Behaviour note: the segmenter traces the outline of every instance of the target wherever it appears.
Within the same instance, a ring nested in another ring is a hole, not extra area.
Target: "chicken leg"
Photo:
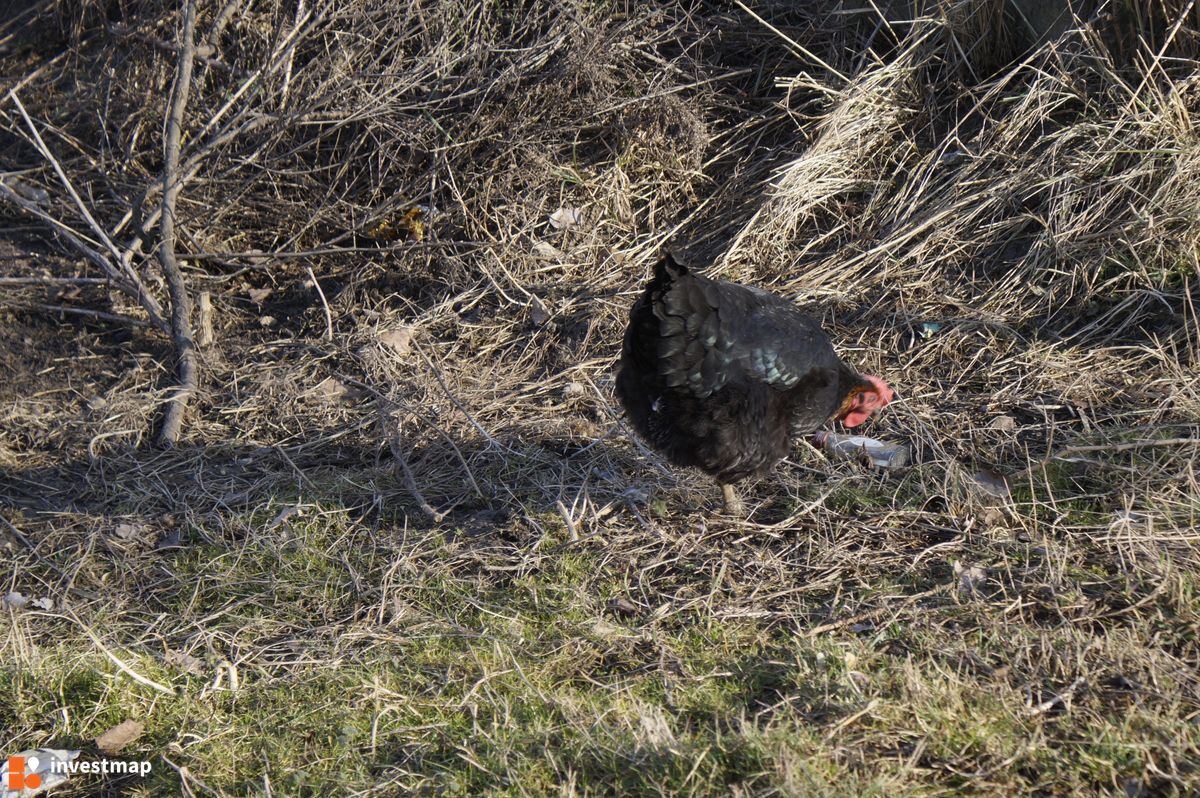
[[[744,506],[733,484],[725,483],[721,483],[724,502],[725,513],[730,516],[741,517],[744,515]]]

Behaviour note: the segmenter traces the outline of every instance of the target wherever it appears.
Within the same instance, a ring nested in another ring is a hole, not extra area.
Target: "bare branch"
[[[84,236],[50,214],[34,202],[22,196],[0,180],[0,196],[19,208],[49,225],[57,234],[80,254],[99,268],[117,288],[138,302],[147,313],[153,326],[165,332],[169,330],[160,305],[134,271],[130,268],[120,269],[101,252],[86,242]]]
[[[110,25],[108,29],[112,35],[121,37],[130,38],[149,45],[159,50],[178,55],[180,50],[179,46],[122,26]],[[196,54],[196,58],[207,66],[217,69],[242,77],[247,77],[248,71],[230,65],[211,57],[214,51],[212,45],[203,45],[204,49]]]
[[[400,426],[393,414],[388,411],[386,402],[381,402],[379,410],[380,421],[392,452],[402,476],[406,487],[422,512],[431,519],[434,523],[438,523],[445,518],[446,513],[438,510],[428,503],[417,485],[415,477],[408,463],[402,439],[402,435]]]
[[[328,340],[333,340],[333,329],[331,313],[324,293],[311,267],[306,265],[306,269],[310,279],[318,294],[323,307],[326,324],[326,336]]]
[[[173,446],[178,440],[187,403],[198,384],[198,362],[191,321],[192,309],[191,299],[175,253],[176,237],[176,204],[183,183],[178,179],[183,117],[187,104],[194,58],[195,0],[186,0],[180,52],[166,125],[164,146],[165,162],[162,181],[164,189],[160,222],[161,240],[159,248],[159,259],[166,279],[171,300],[171,328],[177,356],[180,384],[168,403],[163,425],[158,438],[160,444]]]
[[[43,140],[32,120],[29,116],[15,91],[10,91],[8,95],[30,131],[32,139],[40,153],[51,165],[86,222],[113,257],[119,262],[121,253],[106,231],[99,225],[67,176],[63,168]]]
[[[16,308],[24,308],[37,310],[49,313],[62,313],[88,317],[106,321],[110,321],[135,327],[142,326],[149,326],[148,322],[138,319],[118,314],[113,314],[88,308],[81,308],[62,305],[55,305],[39,303],[20,304],[14,303],[5,303],[0,306]]]

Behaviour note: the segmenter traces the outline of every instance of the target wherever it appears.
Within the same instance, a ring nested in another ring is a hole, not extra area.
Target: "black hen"
[[[860,374],[840,361],[822,327],[786,299],[756,288],[694,275],[668,255],[662,260],[630,314],[616,380],[617,395],[636,431],[674,464],[698,468],[716,478],[722,487],[727,513],[742,514],[733,484],[752,475],[763,473],[788,453],[792,436],[810,433],[833,417],[855,427],[892,399],[892,390],[880,379]]]

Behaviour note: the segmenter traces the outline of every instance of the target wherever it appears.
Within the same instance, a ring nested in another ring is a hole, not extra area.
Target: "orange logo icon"
[[[26,776],[26,758],[22,756],[10,756],[8,760],[8,789],[16,791],[27,789],[36,789],[42,785],[42,778],[34,772]],[[39,763],[35,756],[28,759],[29,770],[35,771]]]

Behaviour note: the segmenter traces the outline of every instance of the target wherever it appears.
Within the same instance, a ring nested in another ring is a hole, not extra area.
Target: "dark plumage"
[[[732,485],[749,476],[763,473],[788,453],[792,436],[809,433],[834,417],[853,427],[892,399],[892,392],[882,380],[860,374],[840,361],[822,327],[786,299],[756,288],[694,275],[668,255],[662,260],[630,314],[616,380],[617,395],[636,431],[677,466],[697,467],[721,482],[728,512],[741,513]]]

